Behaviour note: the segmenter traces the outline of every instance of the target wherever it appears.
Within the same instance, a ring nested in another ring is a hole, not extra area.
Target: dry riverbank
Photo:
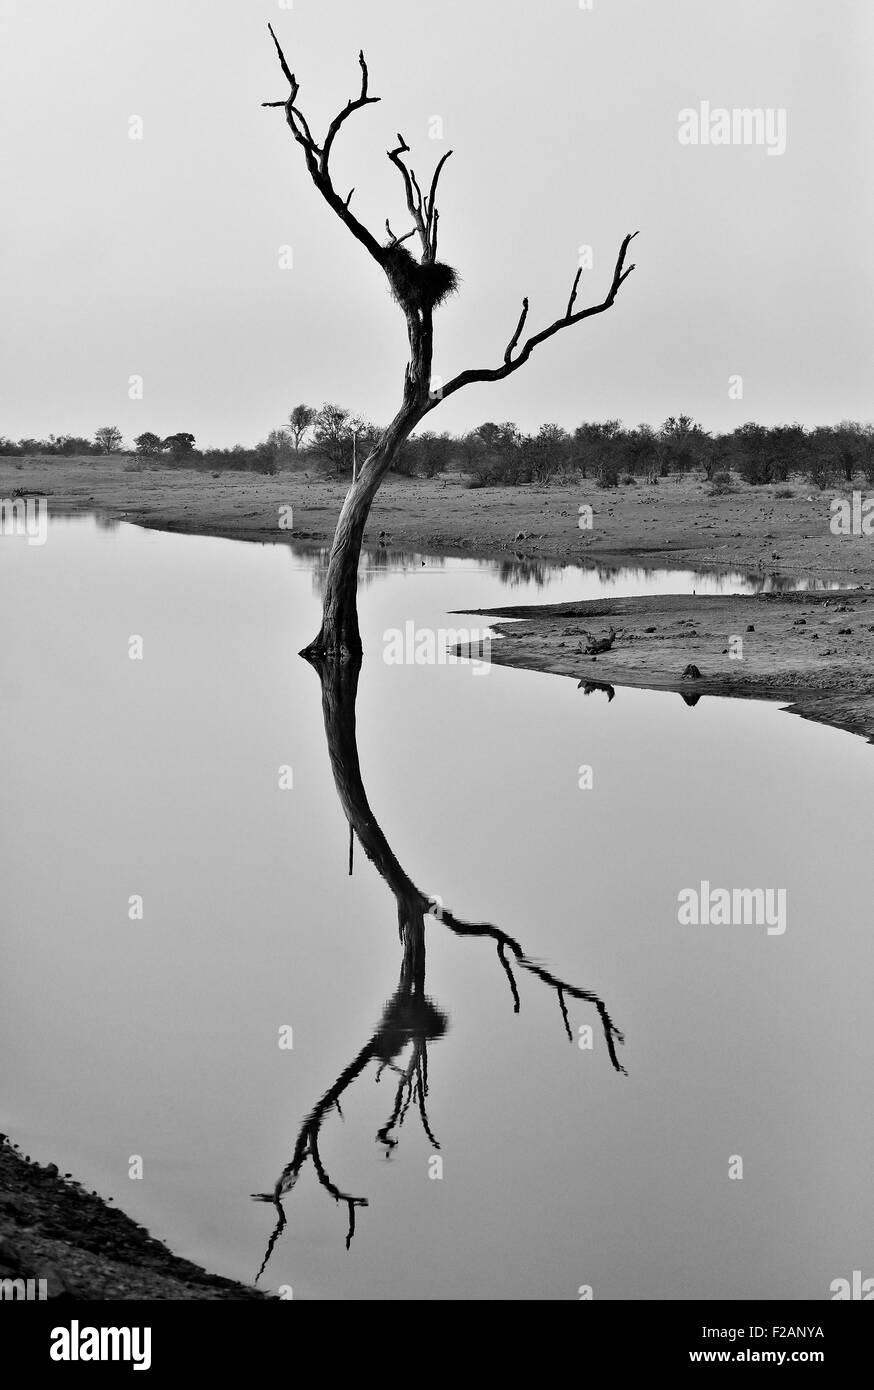
[[[725,495],[715,495],[701,478],[680,477],[606,490],[584,481],[572,486],[469,489],[460,477],[429,480],[388,478],[376,497],[364,543],[375,549],[382,541],[395,550],[492,559],[690,569],[874,582],[874,538],[833,536],[829,528],[831,492],[820,492],[800,480],[790,485],[751,487],[741,484]],[[78,459],[0,457],[0,497],[9,498],[17,491],[48,496],[49,516],[91,512],[156,528],[261,541],[290,541],[314,546],[329,545],[348,484],[286,470],[275,476],[228,472],[219,475],[182,469],[138,470],[121,457]],[[593,507],[592,530],[579,529],[579,506]],[[281,508],[294,507],[292,529],[281,526]]]
[[[4,1136],[0,1136],[0,1279],[45,1279],[48,1299],[114,1300],[119,1299],[222,1300],[263,1299],[263,1293],[212,1274],[174,1255],[163,1244],[119,1210],[59,1172],[55,1165],[42,1166],[25,1158]]]
[[[501,638],[491,644],[491,660],[497,664],[570,676],[593,689],[622,686],[677,692],[691,704],[703,695],[772,699],[787,703],[795,714],[874,739],[874,592],[861,588],[846,592],[800,592],[746,596],[658,596],[489,610],[489,616],[518,619],[512,623],[490,622]],[[612,627],[617,635],[612,649],[594,656],[586,654],[590,636],[601,639]],[[701,674],[686,672],[691,665]]]

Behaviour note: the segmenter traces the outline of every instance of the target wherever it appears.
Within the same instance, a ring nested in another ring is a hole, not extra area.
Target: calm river
[[[614,700],[558,677],[460,664],[386,665],[385,631],[481,624],[448,612],[517,602],[749,587],[741,575],[717,581],[686,573],[599,573],[387,556],[367,568],[359,597],[365,652],[357,704],[360,768],[372,809],[405,872],[464,919],[494,922],[564,978],[599,995],[627,1040],[619,1052],[627,1077],[612,1068],[594,1006],[568,1000],[570,1043],[554,991],[521,973],[518,1015],[492,943],[458,937],[429,917],[427,993],[448,1024],[428,1045],[427,1116],[411,1103],[391,1145],[378,1139],[393,1112],[399,1074],[368,1065],[322,1122],[318,1150],[331,1184],[366,1200],[347,1251],[347,1215],[308,1163],[285,1203],[287,1221],[261,1278],[264,1288],[292,1285],[295,1299],[575,1299],[584,1285],[599,1299],[827,1299],[833,1278],[872,1274],[874,860],[871,851],[874,751],[860,739],[800,720],[773,705],[617,689]],[[317,675],[297,654],[319,627],[318,561],[286,547],[156,533],[84,519],[51,522],[46,546],[0,538],[3,959],[0,1032],[4,1063],[0,1124],[27,1151],[110,1197],[180,1254],[247,1282],[258,1272],[277,1213],[250,1194],[269,1191],[291,1157],[301,1122],[366,1044],[399,977],[397,910],[389,888],[360,851],[348,876],[348,830],[330,772]],[[716,886],[786,888],[787,930],[678,924],[678,893],[705,880]],[[580,790],[580,766],[592,767],[592,789]]]

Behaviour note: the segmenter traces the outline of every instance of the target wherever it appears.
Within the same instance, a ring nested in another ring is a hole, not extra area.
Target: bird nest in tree
[[[405,246],[398,243],[385,248],[385,266],[394,298],[404,308],[410,307],[422,310],[429,310],[436,307],[457,290],[460,278],[454,268],[442,262],[419,262]]]

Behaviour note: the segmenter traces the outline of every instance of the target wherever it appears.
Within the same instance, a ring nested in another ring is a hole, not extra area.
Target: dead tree
[[[596,655],[608,652],[612,649],[618,635],[611,625],[606,636],[602,638],[595,638],[586,630],[582,630],[587,639],[586,647],[581,649],[585,655]]]
[[[377,490],[411,432],[438,403],[470,384],[503,380],[527,362],[537,347],[560,331],[611,308],[620,288],[635,267],[624,262],[633,233],[623,237],[608,293],[600,303],[582,309],[575,306],[582,270],[577,270],[564,312],[547,326],[523,339],[529,311],[529,298],[523,298],[521,311],[499,366],[462,370],[438,390],[432,390],[433,311],[458,285],[455,271],[437,259],[439,213],[436,200],[439,178],[452,150],[439,159],[426,194],[406,158],[411,150],[400,133],[395,147],[386,153],[402,179],[407,211],[414,225],[400,237],[394,234],[386,218],[386,241],[379,240],[350,209],[354,188],[344,197],[335,190],[329,161],[336,137],[349,116],[380,100],[369,93],[369,72],[363,53],[359,54],[361,78],[360,92],[334,117],[321,144],[317,142],[298,103],[299,86],[271,26],[270,31],[290,93],[283,101],[264,102],[265,106],[283,108],[290,131],[302,150],[308,173],[326,203],[381,268],[407,321],[409,349],[400,408],[361,466],[346,497],[337,524],[328,567],[321,631],[303,654],[344,658],[361,654],[356,598],[358,564],[366,521]],[[418,256],[414,256],[403,243],[416,237]]]

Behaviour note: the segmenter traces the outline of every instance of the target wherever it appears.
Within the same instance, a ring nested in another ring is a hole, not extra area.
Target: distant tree
[[[484,446],[485,450],[490,452],[497,451],[502,439],[502,429],[498,424],[491,422],[485,422],[475,429],[475,433]]]
[[[190,456],[194,450],[195,436],[188,432],[180,432],[166,437],[162,442],[162,448],[169,449],[174,462],[178,464]]]
[[[294,407],[289,416],[288,423],[288,430],[291,436],[295,453],[299,452],[305,436],[316,420],[317,413],[315,409],[304,404],[299,404]]]
[[[69,435],[60,435],[56,441],[56,448],[58,453],[63,456],[92,455],[99,451],[97,446],[93,441],[81,436]]]
[[[801,471],[805,465],[808,448],[808,440],[803,426],[797,422],[791,425],[778,425],[770,429],[766,446],[770,461],[770,475],[772,481],[786,481],[793,471]]]
[[[290,463],[296,451],[289,436],[289,431],[285,428],[271,430],[267,437],[267,443],[271,445],[273,449],[278,468]]]
[[[278,471],[277,446],[275,439],[271,437],[257,444],[253,452],[253,466],[256,471],[266,475],[275,475]]]
[[[159,455],[162,449],[162,439],[153,432],[144,432],[136,437],[134,441],[138,456],[143,457],[155,457]]]
[[[768,451],[769,433],[767,428],[754,422],[748,422],[734,430],[732,437],[737,450],[736,467],[744,481],[750,484],[759,484],[771,481],[772,475],[772,466]]]
[[[860,464],[869,486],[874,485],[874,423],[854,424],[857,434]]]
[[[862,427],[850,420],[842,420],[832,430],[834,447],[843,480],[848,484],[852,483],[856,473],[865,461],[863,447],[864,438]]]
[[[828,426],[816,426],[809,435],[808,474],[811,480],[818,488],[823,489],[833,483],[837,472],[839,462],[834,429]]]
[[[701,464],[707,447],[708,437],[702,426],[698,424],[688,415],[682,414],[677,417],[667,417],[659,432],[659,437],[662,459],[662,472],[664,476],[673,471],[681,473],[689,472]]]
[[[625,434],[625,452],[629,471],[633,474],[640,474],[651,482],[657,479],[659,470],[659,445],[656,433],[650,425],[644,423]]]
[[[561,470],[566,460],[569,435],[562,427],[553,423],[544,423],[540,428],[536,436],[528,437],[523,441],[522,449],[532,480],[540,484],[548,483],[555,474]]]
[[[447,469],[451,461],[454,449],[454,441],[448,433],[437,434],[431,431],[426,431],[408,441],[413,446],[415,471],[422,477],[431,478]]]
[[[707,481],[714,482],[718,474],[723,481],[722,486],[726,487],[730,483],[733,452],[730,436],[718,435],[710,443],[710,447],[706,450],[702,462]]]
[[[514,422],[485,422],[458,442],[457,448],[466,471],[471,477],[471,486],[479,487],[517,484],[531,481],[531,460],[527,457],[523,436]]]
[[[574,431],[572,453],[575,464],[582,478],[586,478],[590,466],[604,486],[615,486],[618,482],[620,466],[618,439],[622,433],[621,420],[609,419],[603,422],[585,422]]]
[[[317,411],[313,420],[314,442],[318,451],[338,475],[346,471],[351,473],[353,453],[353,436],[361,432],[364,423],[353,418],[348,410],[334,403],[326,402]]]
[[[101,427],[95,431],[95,442],[102,453],[109,454],[118,451],[123,441],[123,437],[119,428],[115,426]]]

